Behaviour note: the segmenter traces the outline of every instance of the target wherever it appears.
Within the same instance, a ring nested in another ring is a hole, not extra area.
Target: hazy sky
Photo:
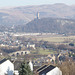
[[[0,0],[0,7],[7,7],[11,6],[9,7],[14,6],[22,6],[31,5],[35,5],[48,4],[60,3],[64,3],[70,5],[74,5],[75,4],[75,0]]]

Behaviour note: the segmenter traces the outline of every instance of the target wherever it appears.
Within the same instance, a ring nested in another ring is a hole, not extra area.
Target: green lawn
[[[42,48],[38,48],[37,50],[33,51],[30,52],[33,54],[36,52],[38,54],[45,55],[57,53],[57,52],[52,50],[46,49],[45,50]]]
[[[52,54],[56,53],[52,50],[41,50],[40,49],[39,54],[45,55]]]

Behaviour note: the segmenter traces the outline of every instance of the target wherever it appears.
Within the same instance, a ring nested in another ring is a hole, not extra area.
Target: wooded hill
[[[34,19],[34,20],[30,22],[25,25],[21,25],[16,27],[15,30],[19,32],[27,32],[31,33],[29,32],[34,33],[75,33],[75,20],[68,19],[54,18],[43,18],[41,19]]]
[[[37,17],[37,12],[39,12],[39,17],[42,18],[52,17],[55,18],[62,18],[75,19],[75,5],[68,5],[61,3],[55,3],[57,4],[53,4],[41,5],[33,5],[25,6],[13,7],[5,8],[7,7],[3,8],[0,8],[0,26],[10,26],[10,27],[14,25],[14,26],[19,25],[23,25],[29,22],[35,18]]]

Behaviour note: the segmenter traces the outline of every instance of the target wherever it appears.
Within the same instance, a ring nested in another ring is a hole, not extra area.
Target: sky
[[[33,5],[37,5],[50,4],[60,3],[64,3],[68,5],[75,5],[75,0],[0,0],[0,7],[9,7],[20,6]]]

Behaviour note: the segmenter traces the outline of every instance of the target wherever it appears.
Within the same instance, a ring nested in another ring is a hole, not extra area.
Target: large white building
[[[52,65],[45,65],[43,66],[37,70],[37,74],[40,75],[62,75],[62,72],[59,68]]]
[[[8,60],[6,59],[4,59],[0,61],[0,75],[14,75],[14,64]]]

